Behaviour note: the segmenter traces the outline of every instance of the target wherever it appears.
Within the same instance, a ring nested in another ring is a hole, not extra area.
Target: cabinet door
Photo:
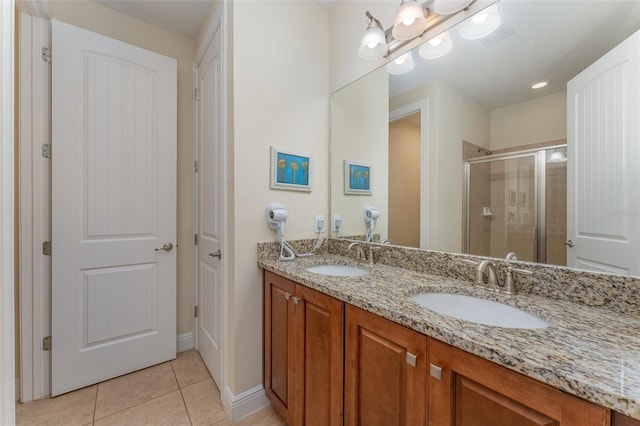
[[[345,425],[363,426],[426,425],[426,392],[427,338],[422,335],[387,320],[346,304],[346,341],[345,390]]]
[[[430,366],[429,387],[429,417],[430,425],[439,426],[492,426],[515,425],[608,426],[610,422],[609,410],[593,405],[527,377],[430,338],[429,346]]]
[[[301,285],[297,285],[294,298],[296,331],[295,332],[295,392],[296,402],[294,410],[294,424],[309,426],[331,426],[340,425],[342,421],[343,393],[344,310],[343,302]]]
[[[287,420],[287,424],[292,424],[292,412],[291,407],[294,394],[293,370],[294,350],[293,340],[294,336],[294,318],[293,305],[290,300],[295,290],[295,284],[291,281],[272,273],[265,271],[264,276],[263,296],[264,304],[264,375],[265,393],[278,413]]]

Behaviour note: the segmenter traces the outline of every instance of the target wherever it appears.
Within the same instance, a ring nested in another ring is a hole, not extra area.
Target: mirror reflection
[[[606,68],[607,53],[627,40],[637,57],[640,22],[640,2],[630,1],[515,1],[503,0],[414,49],[396,63],[392,62],[331,95],[331,214],[341,218],[341,229],[332,226],[333,236],[364,239],[372,226],[365,222],[365,206],[375,207],[380,213],[372,229],[376,239],[399,245],[482,255],[580,267],[602,271],[640,274],[606,260],[583,262],[571,244],[581,249],[579,227],[588,221],[599,224],[603,220],[580,213],[583,209],[604,212],[619,208],[616,199],[598,195],[596,188],[588,188],[571,173],[599,174],[618,165],[609,157],[607,166],[592,155],[577,155],[570,135],[589,128],[583,121],[608,127],[599,117],[580,110],[585,90],[610,90],[604,85],[589,89],[592,78],[582,78],[598,66]],[[367,193],[349,193],[346,163],[367,165],[372,190]],[[606,232],[591,232],[617,239],[615,226],[640,228],[640,213],[633,215],[629,207],[638,203],[634,194],[621,223],[605,226]],[[600,192],[606,193],[606,186],[630,179],[621,175],[600,185]],[[613,114],[614,106],[603,100],[600,108]],[[620,100],[616,114],[626,113],[627,104]],[[583,118],[567,121],[567,115],[579,112]],[[581,152],[593,153],[594,145],[581,146]],[[615,87],[600,98],[615,98]],[[489,29],[481,30],[477,24],[490,21]],[[582,198],[590,191],[596,194],[583,203]],[[638,73],[631,76],[637,89]],[[615,152],[614,142],[607,141]]]

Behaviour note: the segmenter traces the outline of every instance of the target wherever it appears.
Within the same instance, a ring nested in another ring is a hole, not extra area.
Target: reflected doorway
[[[420,175],[421,166],[420,162],[421,142],[421,119],[419,111],[393,121],[389,122],[389,163],[388,238],[393,244],[412,247],[420,247],[420,190],[421,186]]]

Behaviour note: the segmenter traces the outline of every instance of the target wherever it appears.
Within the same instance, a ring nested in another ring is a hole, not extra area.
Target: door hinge
[[[42,254],[48,256],[52,254],[52,245],[51,241],[46,241],[42,243]]]
[[[45,143],[46,144],[42,144],[42,157],[47,159],[51,159],[52,155],[51,146],[51,144]]]
[[[198,245],[198,234],[194,234],[194,245]]]
[[[48,47],[42,47],[41,51],[42,53],[42,60],[48,63],[51,63],[52,59],[51,53],[51,49]]]
[[[196,89],[194,89],[194,99],[195,101],[199,101],[200,100],[200,96],[199,91],[196,87]]]
[[[198,308],[198,306],[194,306],[194,317],[196,317],[197,318],[199,313]]]
[[[46,336],[48,337],[44,337],[42,341],[42,350],[45,351],[49,351],[51,350],[52,340],[51,336]]]
[[[194,163],[194,172],[199,172],[199,164],[197,160],[195,160]]]

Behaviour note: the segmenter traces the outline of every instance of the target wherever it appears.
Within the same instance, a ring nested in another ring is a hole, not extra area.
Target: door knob
[[[221,259],[222,254],[220,249],[218,249],[217,252],[213,253],[209,253],[208,255],[215,258]]]
[[[569,247],[574,247],[575,245],[575,243],[571,240],[569,240],[564,243],[564,244],[568,246]]]
[[[154,251],[163,251],[168,252],[172,250],[174,246],[173,245],[172,243],[168,242],[166,244],[165,242],[161,248],[155,248]]]

